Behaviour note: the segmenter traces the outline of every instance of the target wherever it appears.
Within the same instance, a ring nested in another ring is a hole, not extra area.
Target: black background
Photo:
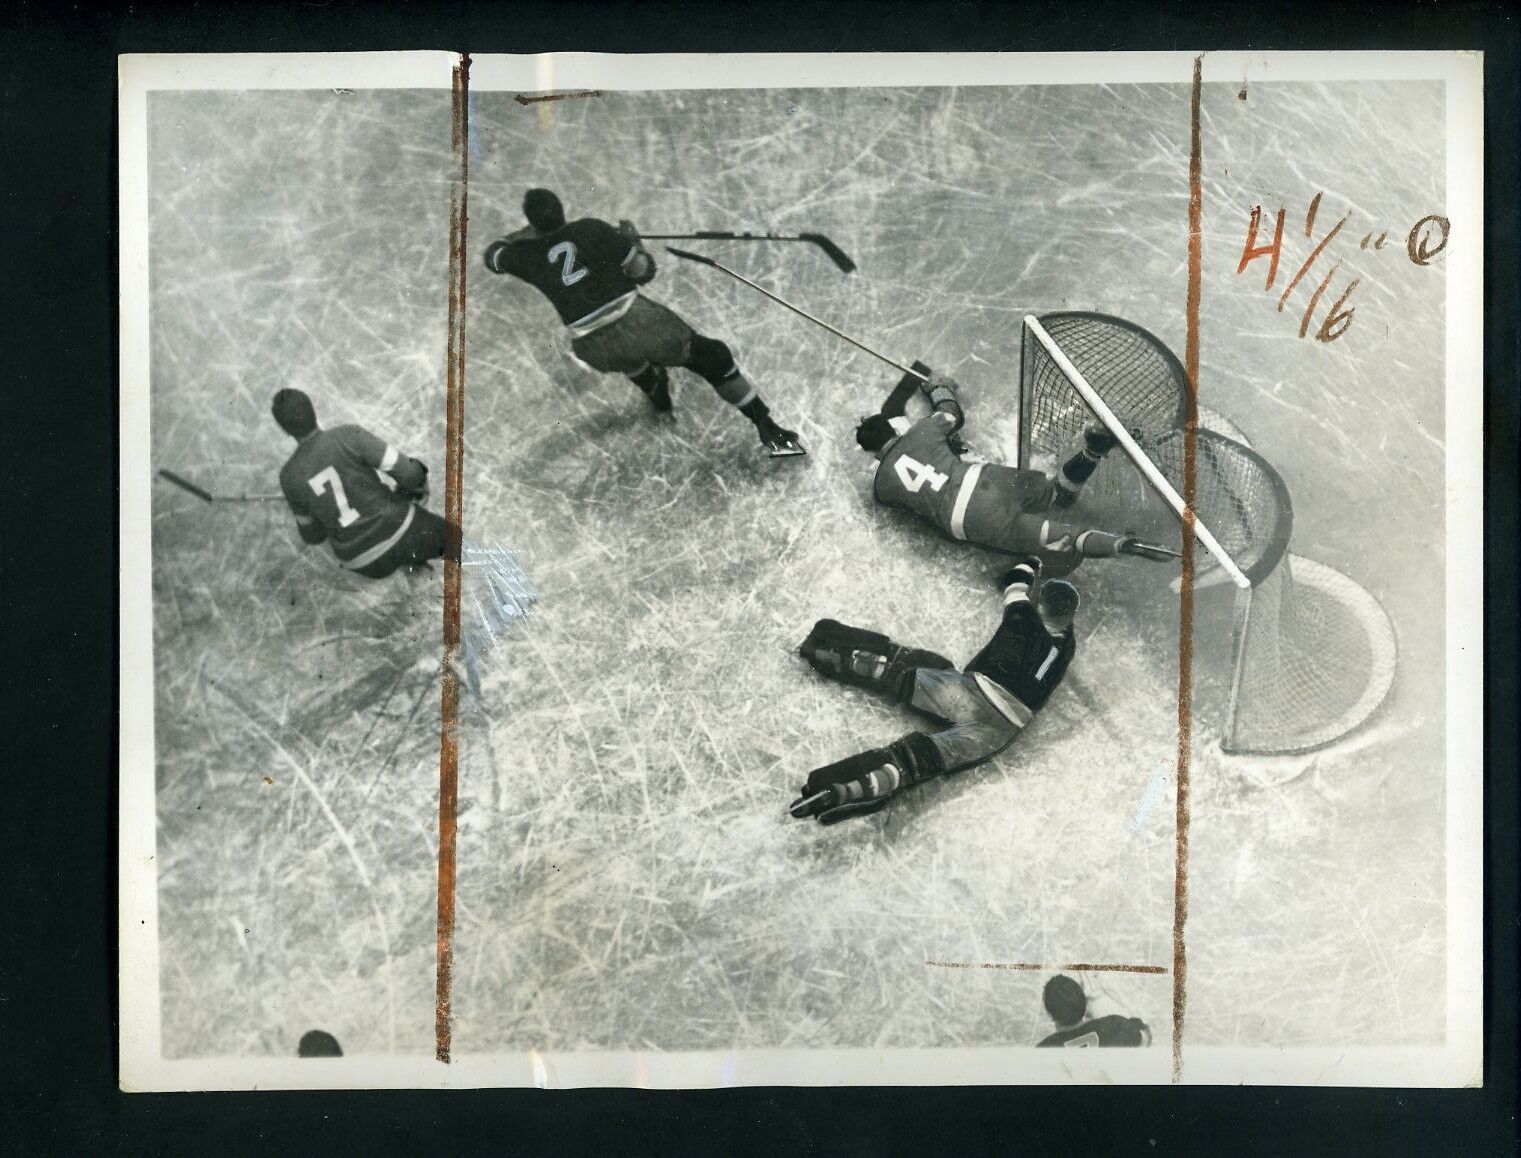
[[[1521,66],[1516,10],[1500,3],[1161,5],[1111,3],[731,4],[543,2],[536,4],[12,4],[0,12],[0,221],[3,225],[0,379],[0,786],[0,1154],[307,1152],[846,1154],[969,1148],[973,1153],[1508,1153],[1516,1151],[1517,828],[1517,334],[1518,76]],[[485,52],[596,51],[1043,51],[1210,48],[1243,49],[1481,49],[1486,51],[1486,554],[1486,1088],[1470,1091],[1214,1088],[755,1089],[704,1092],[522,1091],[122,1096],[115,1089],[116,398],[116,54],[127,52],[239,52],[440,49]]]

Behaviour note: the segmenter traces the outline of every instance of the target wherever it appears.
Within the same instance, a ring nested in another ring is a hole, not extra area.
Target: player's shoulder
[[[1144,1040],[1149,1031],[1145,1023],[1139,1019],[1118,1014],[1110,1014],[1089,1023],[1105,1042],[1114,1042],[1118,1044],[1139,1044]]]
[[[384,445],[382,440],[362,426],[350,423],[333,427],[323,431],[322,435],[327,436],[327,442],[321,449],[330,456],[341,453],[360,455],[374,448],[377,444]]]
[[[562,228],[566,233],[598,232],[617,232],[616,226],[604,220],[593,217],[582,217],[569,222]]]

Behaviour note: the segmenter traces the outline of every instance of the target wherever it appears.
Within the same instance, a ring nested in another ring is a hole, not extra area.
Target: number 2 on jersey
[[[939,492],[948,480],[948,475],[937,471],[929,465],[905,455],[896,460],[894,468],[905,489],[910,493],[918,493],[927,482],[932,491]]]
[[[360,518],[360,513],[349,504],[342,482],[335,467],[329,466],[308,480],[310,487],[314,493],[320,496],[324,489],[331,489],[337,507],[340,527],[348,527]]]
[[[567,288],[587,276],[589,269],[575,266],[576,248],[570,241],[561,241],[548,250],[548,260],[552,265],[558,260],[561,264],[561,280]]]

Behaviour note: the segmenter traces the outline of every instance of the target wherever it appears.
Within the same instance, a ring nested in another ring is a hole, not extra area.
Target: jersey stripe
[[[972,494],[982,470],[982,463],[975,463],[968,470],[957,493],[952,512],[950,524],[951,533],[957,540],[965,540],[964,519]]]
[[[379,470],[385,472],[389,472],[396,466],[400,456],[395,447],[388,444],[385,448],[383,456],[379,465]]]
[[[415,504],[409,503],[404,518],[396,531],[386,539],[356,556],[341,563],[344,567],[351,570],[358,570],[375,562],[400,541],[414,520],[416,509]]]
[[[1050,667],[1059,654],[1059,649],[1053,647],[1046,658],[1035,673],[1035,679],[1038,681],[1043,678]]]
[[[574,337],[583,337],[619,319],[627,313],[638,296],[638,290],[630,290],[625,294],[606,303],[580,318],[568,324],[567,328]]]

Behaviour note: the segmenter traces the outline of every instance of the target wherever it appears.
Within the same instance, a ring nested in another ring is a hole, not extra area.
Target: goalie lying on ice
[[[1162,561],[1178,557],[1175,551],[1141,542],[1132,535],[1079,527],[1051,519],[1050,511],[1070,506],[1103,458],[1118,442],[1109,431],[1097,423],[1085,433],[1085,445],[1070,457],[1055,477],[996,463],[963,460],[956,436],[964,421],[955,382],[933,373],[923,387],[933,408],[929,415],[913,425],[905,417],[874,414],[860,421],[856,433],[858,444],[879,458],[872,490],[878,503],[918,514],[947,536],[1011,555],[1038,555],[1050,574],[1067,574],[1086,557],[1112,557],[1123,553]]]
[[[937,653],[898,646],[885,636],[827,619],[817,622],[800,649],[800,655],[824,676],[874,691],[916,709],[944,726],[930,735],[916,729],[884,749],[874,749],[812,771],[790,811],[797,818],[817,817],[825,826],[879,810],[897,793],[923,781],[980,764],[1003,751],[1041,708],[1065,674],[1076,649],[1071,621],[1080,601],[1075,587],[1061,579],[1048,580],[1033,592],[1041,565],[1034,557],[1004,574],[1004,617],[994,637],[962,671]]]

